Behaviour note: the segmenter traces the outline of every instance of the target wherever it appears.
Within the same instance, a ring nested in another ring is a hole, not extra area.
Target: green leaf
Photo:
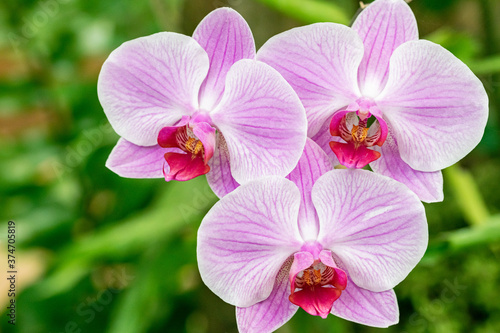
[[[495,244],[495,243],[500,244],[500,215],[495,215],[488,219],[483,224],[460,229],[444,233],[431,241],[424,257],[425,261],[430,262],[449,253],[467,250],[478,245],[482,247]]]
[[[468,63],[469,66],[472,71],[477,75],[500,73],[500,55],[495,55],[490,57],[479,60],[472,61]]]
[[[457,201],[458,201],[465,218],[470,225],[480,225],[484,224],[490,215],[473,177],[468,171],[461,169],[459,165],[456,164],[443,170],[446,182],[447,180],[452,188]]]
[[[323,22],[333,22],[348,25],[351,20],[350,15],[347,14],[342,7],[334,3],[315,0],[256,0],[262,3],[293,18],[308,24],[310,23]]]
[[[199,223],[204,215],[217,199],[208,186],[205,179],[198,178],[187,182],[172,182],[165,186],[165,190],[151,207],[125,220],[104,228],[97,233],[88,236],[70,245],[60,253],[58,260],[58,266],[53,270],[53,274],[46,279],[36,287],[38,294],[41,298],[46,298],[69,291],[84,275],[79,268],[78,274],[68,275],[64,283],[60,283],[61,279],[67,272],[71,272],[74,267],[91,267],[95,262],[109,258],[115,260],[139,253],[150,247],[152,243],[166,241],[179,230],[184,227],[195,223]]]
[[[485,223],[481,225],[457,230],[450,233],[447,237],[447,241],[451,250],[461,250],[469,248],[473,246],[482,246],[495,243],[500,243],[500,215],[496,215],[485,221]]]

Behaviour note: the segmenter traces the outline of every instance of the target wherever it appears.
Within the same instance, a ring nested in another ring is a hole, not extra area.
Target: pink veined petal
[[[293,170],[301,156],[305,144],[307,127],[305,112],[299,99],[291,87],[280,75],[276,70],[261,62],[253,60],[243,59],[233,65],[227,76],[225,92],[223,98],[217,108],[210,114],[213,122],[224,136],[228,147],[232,175],[237,182],[242,184],[251,180],[270,175],[285,176]]]
[[[217,135],[216,148],[213,157],[208,163],[211,169],[211,171],[206,175],[208,183],[213,192],[220,198],[231,192],[239,186],[238,182],[232,177],[229,159],[229,152],[224,137],[219,133]]]
[[[421,200],[428,203],[435,202],[439,202],[444,199],[443,190],[443,179],[441,171],[429,172],[422,172],[413,169],[401,159],[396,141],[390,133],[382,147],[375,146],[374,148],[381,153],[381,157],[377,160],[369,164],[373,171],[389,177],[398,181],[409,187],[412,191],[416,193]]]
[[[288,180],[277,177],[268,177],[239,187],[216,203],[204,218],[198,232],[198,243],[197,252],[199,269],[203,281],[212,291],[226,302],[241,307],[251,306],[268,298],[272,291],[276,277],[283,263],[295,252],[299,250],[302,243],[296,222],[300,203],[300,193],[296,186]]]
[[[359,35],[363,41],[364,47],[364,54],[363,59],[359,68],[358,77],[359,86],[363,95],[372,98],[378,95],[383,89],[387,81],[389,66],[389,60],[394,50],[400,45],[408,41],[418,39],[418,32],[416,20],[414,15],[407,3],[403,0],[378,0],[373,2],[362,11],[353,24],[353,28]]]
[[[303,153],[295,169],[286,177],[295,183],[301,192],[302,199],[299,212],[299,229],[304,241],[316,240],[319,231],[319,227],[317,215],[311,199],[311,191],[313,186],[317,179],[325,173],[333,169],[333,167],[328,157],[320,147],[310,139],[307,139]]]
[[[393,290],[389,290],[380,292],[374,292],[358,287],[353,281],[348,278],[347,287],[343,290],[341,295],[333,304],[331,312],[332,314],[344,319],[365,325],[376,327],[387,327],[399,323],[399,311],[396,296]]]
[[[193,37],[203,48],[208,54],[210,61],[210,68],[207,76],[201,87],[200,94],[200,108],[207,110],[211,110],[220,100],[223,94],[226,75],[232,65],[240,59],[253,59],[255,56],[255,46],[252,33],[248,25],[242,16],[234,10],[230,8],[220,8],[213,11],[204,18],[193,33]]]
[[[346,142],[338,137],[332,137],[330,133],[330,125],[332,117],[329,117],[321,127],[320,131],[316,135],[312,137],[312,140],[321,147],[321,148],[326,154],[329,158],[333,166],[339,165],[340,163],[330,147],[330,141],[341,142]]]
[[[207,74],[209,67],[208,56],[195,40],[190,37],[170,32],[164,32],[126,42],[112,52],[103,65],[98,79],[98,96],[105,113],[114,129],[120,136],[137,145],[152,146],[156,144],[159,131],[164,127],[174,125],[182,116],[191,114],[198,106],[198,95],[200,87]]]
[[[167,150],[158,145],[145,147],[135,145],[122,138],[120,138],[107,160],[106,165],[109,169],[122,177],[131,178],[163,178],[163,173],[164,155]]]
[[[292,316],[296,313],[298,307],[289,301],[290,289],[290,283],[288,279],[288,274],[290,267],[290,262],[284,264],[276,278],[273,289],[268,298],[250,307],[244,308],[236,307],[236,317],[239,332],[252,333],[271,333],[289,321]]]
[[[363,288],[373,291],[384,291],[392,288],[404,279],[422,257],[427,246],[428,238],[427,224],[424,208],[417,196],[403,184],[381,175],[364,170],[354,170],[332,170],[318,179],[312,190],[312,200],[318,214],[320,225],[319,242],[343,262],[345,269],[354,283]]]
[[[441,46],[425,40],[406,42],[396,50],[391,58],[389,78],[385,89],[377,99],[377,104],[392,127],[394,137],[396,138],[402,160],[409,164],[413,169],[421,171],[436,171],[452,165],[469,153],[481,141],[488,115],[488,97],[481,82],[466,65]]]
[[[319,130],[324,121],[328,118],[337,110],[347,105],[359,97],[359,91],[357,81],[357,70],[363,56],[363,45],[358,35],[351,29],[343,25],[331,23],[317,23],[305,27],[295,28],[277,35],[269,39],[257,53],[257,59],[267,63],[279,71],[292,86],[300,98],[306,110],[308,125],[308,136],[313,137]]]

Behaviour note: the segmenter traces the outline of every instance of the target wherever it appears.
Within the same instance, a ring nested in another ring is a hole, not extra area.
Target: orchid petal
[[[330,160],[323,150],[315,143],[311,139],[307,139],[303,153],[295,169],[286,177],[295,183],[301,192],[302,199],[299,212],[299,228],[304,241],[315,240],[319,230],[318,220],[316,212],[311,199],[311,191],[313,186],[317,179],[325,173],[333,169]]]
[[[370,4],[367,8],[362,11],[353,24],[352,28],[357,32],[363,41],[365,52],[359,70],[358,76],[359,84],[362,94],[367,97],[375,97],[381,92],[387,81],[390,57],[395,49],[400,45],[408,41],[418,39],[418,31],[415,16],[406,2],[402,0],[377,0]]]
[[[253,59],[255,56],[255,46],[252,33],[248,25],[242,16],[234,10],[230,8],[220,8],[213,11],[203,19],[193,33],[193,37],[208,54],[210,61],[210,68],[207,76],[201,87],[200,94],[200,108],[211,111],[220,100],[224,90],[225,78],[231,66],[240,59]]]
[[[226,141],[230,157],[231,173],[235,180],[241,184],[265,176],[275,175],[284,177],[293,170],[301,156],[305,144],[307,127],[304,109],[297,96],[288,83],[271,67],[261,62],[244,59],[233,65],[226,78],[226,88],[222,101],[211,114],[213,122],[224,136]]]
[[[488,115],[488,97],[480,80],[472,73],[468,67],[447,50],[431,42],[420,40],[405,43],[396,50],[391,59],[389,77],[386,88],[377,99],[377,104],[390,124],[397,142],[402,160],[415,170],[424,171],[436,171],[452,165],[469,153],[481,141]]]
[[[120,138],[107,160],[106,165],[109,169],[122,177],[131,178],[163,178],[163,173],[164,155],[167,150],[158,145],[145,147],[143,146],[138,146],[122,138]]]
[[[334,141],[335,142],[346,142],[339,137],[332,137],[329,130],[332,117],[329,117],[325,122],[321,127],[321,128],[316,135],[311,138],[326,154],[329,158],[333,166],[339,165],[340,163],[337,157],[330,147],[330,142]]]
[[[213,192],[220,198],[231,192],[239,186],[235,179],[232,177],[229,159],[229,152],[224,137],[220,133],[217,135],[216,148],[213,157],[208,163],[211,169],[211,171],[206,175],[208,183]]]
[[[357,84],[357,70],[363,56],[363,46],[361,40],[353,30],[340,24],[328,23],[319,23],[292,29],[275,36],[268,40],[257,53],[257,59],[267,63],[279,71],[295,90],[303,103],[306,110],[308,125],[308,136],[312,137],[317,133],[324,121],[328,118],[337,110],[356,100],[360,93]]]
[[[209,288],[226,302],[241,307],[248,307],[264,300],[271,294],[276,277],[283,263],[295,252],[299,250],[302,243],[296,222],[300,203],[300,193],[296,186],[288,180],[277,177],[269,177],[239,187],[216,203],[203,220],[198,232],[198,246],[197,251],[199,268],[202,279]]]
[[[422,172],[413,169],[401,159],[396,141],[390,133],[382,147],[373,147],[381,153],[381,158],[369,164],[373,171],[389,177],[398,181],[409,187],[412,191],[416,193],[421,200],[428,203],[435,202],[439,202],[444,199],[443,190],[443,179],[441,171],[429,172]]]
[[[298,307],[289,301],[290,289],[290,283],[288,280],[288,272],[290,268],[290,264],[284,264],[278,274],[272,291],[268,298],[250,307],[244,308],[236,307],[236,317],[239,332],[252,333],[271,333],[289,321],[292,316],[296,313]]]
[[[347,286],[342,292],[341,296],[334,303],[331,312],[334,315],[347,320],[365,325],[376,327],[387,327],[399,323],[399,311],[396,296],[393,290],[389,290],[380,292],[374,292],[358,287],[352,280],[348,279]]]
[[[344,263],[345,269],[354,283],[363,288],[373,291],[384,291],[392,288],[404,279],[424,254],[428,240],[427,224],[424,208],[417,196],[404,185],[387,177],[363,170],[334,170],[323,175],[315,184],[312,191],[312,200],[318,214],[320,225],[318,241]]]
[[[133,40],[125,43],[112,52],[104,64],[100,73],[98,83],[98,95],[102,106],[113,128],[120,136],[137,145],[148,146],[155,145],[159,131],[164,127],[174,125],[184,115],[189,115],[197,108],[199,89],[208,72],[209,64],[207,54],[192,37],[169,32],[164,32]]]

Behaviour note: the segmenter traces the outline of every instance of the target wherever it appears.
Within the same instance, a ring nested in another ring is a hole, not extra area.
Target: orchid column
[[[206,173],[210,185],[217,195],[223,196],[242,183],[267,175],[286,176],[297,164],[305,143],[307,126],[304,108],[295,92],[277,71],[264,63],[255,60],[255,47],[250,28],[239,14],[227,7],[211,12],[196,29],[192,38],[172,32],[164,32],[126,42],[114,51],[105,62],[99,77],[98,87],[99,99],[113,128],[122,137],[112,152],[106,164],[111,170],[124,177],[139,178],[154,178],[163,177],[167,180],[188,180]]]

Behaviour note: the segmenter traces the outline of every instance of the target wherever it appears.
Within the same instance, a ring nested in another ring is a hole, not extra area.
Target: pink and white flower
[[[428,240],[427,225],[423,205],[415,194],[404,185],[390,178],[364,170],[331,170],[330,160],[319,146],[309,139],[297,166],[287,178],[269,177],[242,185],[216,203],[203,220],[199,229],[197,254],[201,278],[211,290],[225,301],[238,307],[236,313],[239,331],[264,333],[273,331],[287,322],[300,307],[311,314],[326,318],[329,313],[362,324],[384,328],[399,321],[399,313],[396,298],[392,288],[404,279],[424,254]]]
[[[273,37],[259,50],[257,58],[276,68],[294,88],[305,106],[308,122],[308,136],[317,142],[334,161],[350,168],[361,168],[369,164],[374,171],[398,180],[412,189],[424,201],[431,202],[443,200],[441,170],[455,163],[469,153],[479,142],[483,134],[488,114],[488,99],[482,83],[462,62],[442,47],[429,41],[419,40],[416,19],[405,0],[376,0],[360,13],[351,28],[333,23],[320,23],[293,29]]]
[[[164,176],[166,180],[188,180],[206,173],[210,184],[218,196],[230,192],[237,184],[268,175],[285,176],[294,168],[301,155],[306,139],[307,124],[304,109],[295,92],[279,73],[268,65],[255,60],[255,48],[252,34],[245,20],[234,10],[222,8],[212,12],[199,24],[192,37],[170,32],[164,32],[126,42],[111,53],[102,68],[98,83],[99,99],[112,126],[121,137],[106,163],[111,170],[124,177],[139,178],[159,178]]]

